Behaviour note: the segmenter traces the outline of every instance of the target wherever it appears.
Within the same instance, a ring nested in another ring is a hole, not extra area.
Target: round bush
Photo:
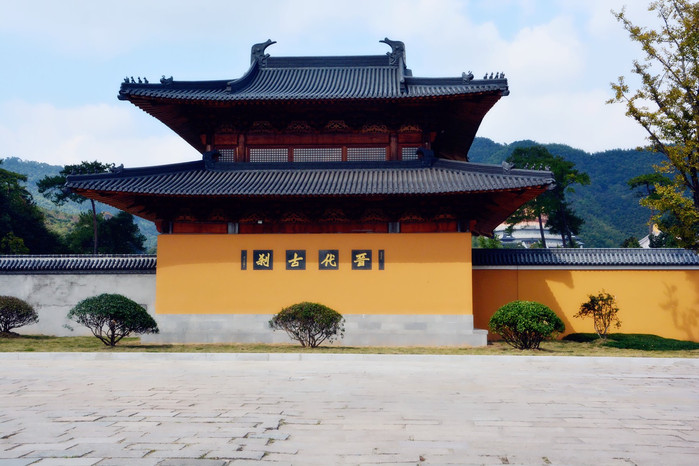
[[[0,296],[0,333],[8,335],[12,334],[11,329],[38,322],[38,315],[32,306],[22,299],[11,296]]]
[[[118,341],[132,333],[138,334],[159,332],[156,322],[143,307],[130,299],[118,294],[103,294],[80,301],[68,314],[68,318],[77,322],[89,328],[95,336],[108,346],[115,346]]]
[[[336,338],[344,336],[344,319],[341,314],[321,304],[308,302],[302,302],[283,309],[269,321],[270,327],[275,330],[284,330],[291,338],[300,342],[303,347],[316,347],[326,340],[331,343]]]
[[[555,337],[558,333],[565,332],[565,326],[562,320],[548,307],[538,302],[526,301],[513,301],[501,307],[491,318],[489,324],[490,330],[500,335],[508,344],[519,349],[538,349],[541,341]]]

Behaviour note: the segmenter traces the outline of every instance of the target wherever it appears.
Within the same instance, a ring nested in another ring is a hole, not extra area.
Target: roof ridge
[[[371,65],[367,64],[366,66],[374,66],[397,67],[397,64],[391,64],[387,55],[340,55],[336,56],[271,56],[266,59],[266,63],[263,66],[264,68],[287,67],[293,64],[299,64],[305,67],[310,66],[314,66],[318,63],[322,63],[329,67],[334,67],[340,65],[354,65],[364,63],[372,63]]]
[[[473,171],[477,171],[483,173],[504,174],[526,176],[538,176],[550,178],[553,180],[553,173],[549,170],[537,170],[527,169],[507,168],[503,165],[499,165],[466,161],[452,160],[450,159],[436,158],[435,167],[447,167],[459,164],[467,164]]]

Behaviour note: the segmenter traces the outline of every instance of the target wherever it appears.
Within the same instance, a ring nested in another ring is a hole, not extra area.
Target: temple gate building
[[[159,232],[157,258],[155,315],[162,332],[159,341],[287,341],[286,336],[272,333],[266,322],[283,307],[301,301],[319,301],[347,317],[345,344],[486,344],[486,331],[473,328],[471,235],[488,235],[516,209],[554,184],[551,172],[469,163],[467,154],[479,126],[489,109],[510,91],[503,73],[491,73],[478,80],[470,71],[454,78],[415,78],[407,67],[404,43],[385,39],[391,51],[381,56],[274,57],[265,52],[271,41],[252,46],[250,69],[239,79],[185,82],[163,77],[159,83],[124,81],[118,95],[163,122],[202,154],[199,161],[141,168],[119,168],[110,173],[67,177],[70,190],[155,222]]]

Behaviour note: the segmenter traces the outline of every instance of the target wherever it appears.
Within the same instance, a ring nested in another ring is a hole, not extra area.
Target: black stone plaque
[[[384,270],[385,255],[385,251],[383,250],[379,250],[378,253],[378,269],[380,270]]]
[[[246,270],[247,268],[247,250],[241,250],[241,270]]]
[[[372,270],[372,250],[352,250],[352,270]]]
[[[286,270],[306,270],[306,250],[286,250]]]
[[[273,250],[253,250],[253,270],[273,270]]]
[[[338,270],[339,266],[339,250],[319,250],[319,270]]]

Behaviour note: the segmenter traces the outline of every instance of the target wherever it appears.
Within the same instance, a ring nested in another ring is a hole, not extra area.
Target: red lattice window
[[[342,161],[342,149],[339,147],[323,147],[321,148],[295,148],[293,151],[293,162],[331,162]]]
[[[218,149],[218,150],[220,154],[219,161],[222,162],[235,162],[236,150],[235,148],[225,148],[223,149]]]
[[[288,148],[249,148],[249,162],[288,162]]]
[[[401,156],[402,160],[414,160],[418,159],[418,157],[417,153],[418,147],[402,147],[401,150]]]
[[[387,152],[385,147],[351,147],[347,149],[347,161],[386,161],[386,152]]]

